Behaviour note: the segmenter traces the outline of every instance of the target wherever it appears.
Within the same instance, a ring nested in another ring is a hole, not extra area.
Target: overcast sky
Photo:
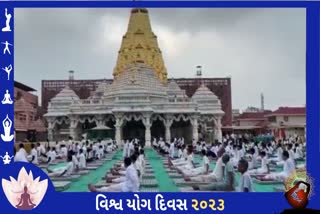
[[[242,9],[149,9],[152,27],[158,38],[168,73],[168,77],[194,77],[196,65],[203,65],[203,77],[231,77],[232,85],[232,96],[233,108],[244,109],[248,106],[260,106],[260,93],[264,93],[265,101],[265,108],[274,109],[280,106],[304,106],[306,102],[305,67],[306,26],[305,9]],[[87,79],[112,78],[112,72],[115,65],[122,37],[127,29],[130,9],[15,9],[15,79],[38,90],[37,95],[41,96],[41,79],[68,79],[68,70],[75,70],[75,79]]]

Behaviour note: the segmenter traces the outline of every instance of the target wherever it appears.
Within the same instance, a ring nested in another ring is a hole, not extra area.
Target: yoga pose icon
[[[16,208],[23,210],[29,210],[33,209],[36,205],[37,204],[34,204],[31,200],[30,194],[28,193],[28,189],[25,185],[24,189],[24,193],[21,194],[21,198],[20,199],[19,204],[16,205]]]
[[[0,158],[4,159],[3,160],[3,163],[6,164],[10,164],[11,160],[11,159],[15,158],[13,156],[9,156],[8,153],[7,151],[4,157],[0,156]]]
[[[8,81],[10,77],[10,73],[12,70],[12,65],[11,64],[8,66],[1,69],[3,70],[7,73],[8,77]]]
[[[13,102],[11,98],[11,95],[10,95],[8,90],[6,90],[6,92],[4,96],[4,99],[2,100],[2,104],[12,104]]]
[[[10,46],[14,46],[12,44],[7,41],[5,42],[0,43],[6,46],[5,47],[3,51],[3,54],[6,54],[6,52],[9,53],[10,56],[11,54],[9,47]]]
[[[11,128],[12,126],[12,122],[8,116],[8,114],[4,120],[3,120],[4,136],[2,133],[1,136],[2,140],[6,142],[8,142],[12,141],[12,140],[14,137],[14,135],[10,135]]]
[[[6,23],[6,25],[3,29],[2,27],[2,32],[11,32],[10,23],[10,21],[12,17],[13,16],[9,13],[8,12],[7,8],[5,8]]]

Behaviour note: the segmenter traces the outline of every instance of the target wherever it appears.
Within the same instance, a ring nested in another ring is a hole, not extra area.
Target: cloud
[[[232,77],[232,96],[233,108],[239,108],[243,109],[251,105],[260,106],[260,92],[265,94],[265,106],[272,109],[282,106],[303,106],[306,101],[305,72],[306,16],[305,9],[272,9],[242,8],[226,9],[222,8],[188,9],[149,9],[153,30],[158,37],[159,44],[167,67],[169,77],[194,77],[196,65],[203,65],[203,75],[207,77]],[[17,80],[34,87],[40,92],[42,79],[66,79],[68,75],[67,70],[75,70],[75,78],[83,79],[111,78],[113,69],[115,65],[122,37],[126,32],[130,13],[130,9],[15,9],[15,76]]]

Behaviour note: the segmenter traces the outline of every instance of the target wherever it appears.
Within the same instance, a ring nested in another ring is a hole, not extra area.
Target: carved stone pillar
[[[117,143],[117,145],[120,145],[122,141],[121,136],[121,129],[123,121],[123,119],[121,115],[119,114],[115,114],[115,118],[116,122],[115,127],[116,131],[115,132],[115,139]]]
[[[173,122],[172,116],[170,115],[166,115],[165,118],[165,141],[168,143],[172,142],[171,141],[171,131],[170,129]]]
[[[145,127],[145,145],[147,148],[151,148],[151,121],[150,123],[151,114],[149,113],[145,113],[143,116],[143,123]]]
[[[193,134],[193,138],[196,142],[197,141],[199,140],[198,127],[198,118],[200,117],[196,116],[194,116],[191,118],[192,130]]]
[[[78,136],[77,129],[78,122],[78,118],[74,117],[71,117],[70,119],[69,134],[73,139],[73,140],[77,140]]]
[[[53,141],[53,139],[54,141],[53,136],[54,123],[53,119],[47,119],[48,125],[47,132],[49,141]]]
[[[216,121],[214,122],[216,122],[215,127],[215,140],[219,140],[217,141],[222,142],[222,129],[221,131],[222,126],[221,121],[221,117],[217,117]]]

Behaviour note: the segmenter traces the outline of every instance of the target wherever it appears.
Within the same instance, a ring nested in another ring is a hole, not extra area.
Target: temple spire
[[[158,78],[163,82],[167,82],[167,73],[162,56],[161,50],[158,45],[157,37],[152,31],[151,25],[147,9],[141,8],[136,8],[131,10],[131,12],[128,27],[126,34],[122,37],[122,43],[119,52],[116,66],[115,66],[113,74],[116,79],[124,70],[127,65],[139,62],[144,63],[148,65],[153,68]]]

